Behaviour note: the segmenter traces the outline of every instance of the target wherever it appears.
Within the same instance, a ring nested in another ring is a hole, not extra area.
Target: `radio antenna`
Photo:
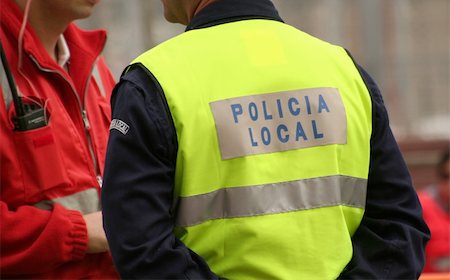
[[[2,64],[5,71],[9,86],[13,100],[17,116],[21,117],[25,115],[25,113],[22,102],[18,94],[15,82],[13,77],[4,51],[2,42],[0,40],[0,48]]]

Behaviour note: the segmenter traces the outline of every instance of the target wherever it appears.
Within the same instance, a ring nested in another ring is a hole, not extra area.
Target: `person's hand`
[[[104,252],[109,250],[109,249],[105,233],[103,227],[102,214],[101,210],[97,212],[91,213],[83,216],[86,224],[88,237],[88,246],[87,253],[99,253]]]

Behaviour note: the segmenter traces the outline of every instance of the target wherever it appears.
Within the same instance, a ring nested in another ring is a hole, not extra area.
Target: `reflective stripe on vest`
[[[180,197],[176,225],[185,227],[202,223],[208,220],[283,213],[288,212],[330,206],[345,205],[360,208],[365,208],[367,179],[363,179],[344,176],[331,176],[329,177],[316,178],[283,183],[221,189],[214,192],[195,196],[185,197]]]
[[[67,209],[80,211],[83,214],[87,214],[99,211],[101,210],[101,206],[97,189],[91,188],[86,190],[73,194],[66,196],[60,197],[50,200],[45,200],[34,204],[35,207],[46,210],[50,210],[53,206],[53,204],[59,204],[63,206]]]

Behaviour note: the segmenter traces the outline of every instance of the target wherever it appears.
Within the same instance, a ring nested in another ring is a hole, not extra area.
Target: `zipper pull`
[[[83,110],[82,113],[82,117],[84,124],[84,125],[86,129],[90,129],[90,126],[89,119],[88,119],[86,110]]]
[[[102,188],[103,181],[101,176],[100,175],[96,175],[98,176],[96,177],[100,188]]]

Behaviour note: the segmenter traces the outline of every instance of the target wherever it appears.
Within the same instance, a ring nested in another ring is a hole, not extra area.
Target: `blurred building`
[[[283,19],[287,22],[313,35],[344,47],[352,53],[358,63],[364,67],[373,77],[381,89],[389,114],[393,131],[401,146],[417,187],[421,187],[434,179],[432,169],[441,149],[448,147],[450,138],[450,0],[297,0],[274,0]],[[125,66],[134,58],[145,50],[183,31],[184,26],[166,23],[162,14],[162,6],[160,0],[103,0],[92,18],[78,22],[85,28],[103,27],[109,31],[109,40],[105,51],[105,55],[117,78]]]

